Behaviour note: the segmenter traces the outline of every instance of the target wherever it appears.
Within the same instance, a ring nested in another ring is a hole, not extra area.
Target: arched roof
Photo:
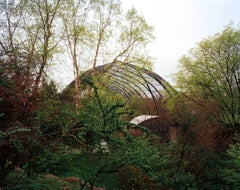
[[[155,73],[151,71],[138,66],[127,63],[121,62],[117,62],[105,64],[89,70],[83,73],[81,78],[83,79],[87,76],[92,75],[98,77],[98,81],[103,85],[110,91],[120,94],[127,98],[136,97],[142,99],[160,99],[167,95],[171,96],[174,91],[170,84],[161,77]]]
[[[143,122],[153,118],[157,118],[160,116],[154,115],[142,115],[138,116],[134,118],[129,122],[136,125],[142,124],[141,123]]]

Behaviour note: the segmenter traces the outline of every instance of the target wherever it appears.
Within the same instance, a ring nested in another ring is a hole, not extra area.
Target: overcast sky
[[[219,32],[223,31],[224,27],[233,22],[236,27],[240,27],[240,0],[122,0],[122,5],[125,10],[134,7],[141,13],[150,25],[154,26],[155,41],[149,47],[150,55],[155,58],[154,65],[154,71],[169,82],[174,85],[173,76],[177,71],[178,62],[182,55],[187,54],[190,49],[196,46],[196,43],[200,42],[204,38],[215,34]],[[59,88],[63,87],[73,80],[73,74],[72,67],[69,67],[67,73],[65,66],[63,71],[59,70],[53,74],[57,80],[62,81]]]
[[[188,52],[191,48],[195,47],[197,42],[199,42],[204,38],[220,32],[231,22],[233,22],[235,26],[239,26],[240,20],[240,0],[123,0],[123,5],[125,9],[135,7],[144,17],[150,25],[154,26],[155,30],[154,32],[156,39],[154,43],[149,46],[150,55],[155,58],[154,71],[172,84],[172,76],[177,70],[178,61],[180,57]]]

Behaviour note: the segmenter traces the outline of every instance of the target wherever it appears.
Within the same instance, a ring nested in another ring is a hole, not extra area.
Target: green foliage
[[[5,185],[5,179],[9,172],[11,172],[15,167],[20,166],[20,167],[30,160],[39,156],[40,155],[44,145],[44,141],[35,127],[32,123],[33,113],[36,109],[37,95],[32,91],[33,79],[34,77],[29,74],[31,69],[26,67],[26,60],[23,53],[21,53],[15,49],[8,51],[5,49],[3,44],[1,48],[0,63],[0,100],[0,150],[0,183]]]
[[[159,151],[161,160],[158,165],[156,173],[157,180],[160,187],[166,187],[176,189],[193,189],[197,186],[194,180],[194,174],[189,168],[191,163],[189,161],[185,155],[181,146],[182,145],[169,144],[168,146],[164,147],[162,146]]]
[[[60,139],[64,137],[66,135],[72,132],[72,128],[74,124],[77,120],[78,115],[72,104],[62,101],[61,100],[57,91],[57,87],[55,83],[53,82],[48,83],[50,84],[44,84],[43,87],[41,94],[41,101],[40,99],[38,108],[35,113],[35,121],[37,126],[43,135],[49,138]]]
[[[17,179],[16,178],[15,173],[10,173],[12,174],[8,176],[9,183],[8,185],[4,187],[4,189],[9,190],[23,189],[34,190],[61,190],[65,187],[66,188],[70,188],[71,190],[75,190],[79,189],[79,185],[68,183],[64,181],[57,177],[55,178],[47,178],[43,176],[38,175],[34,177],[29,177],[25,175],[22,176],[20,180],[17,183],[13,181]]]
[[[125,109],[123,104],[120,99],[114,99],[112,95],[105,92],[101,92],[92,81],[88,81],[88,84],[94,89],[93,94],[95,95],[82,99],[82,108],[79,114],[79,123],[83,126],[80,126],[81,130],[78,137],[93,148],[99,145],[100,141],[104,140],[107,142],[115,141],[116,136],[120,133],[127,134],[126,127],[128,123],[123,120],[121,117],[130,113]],[[103,98],[103,94],[107,98]]]
[[[0,31],[1,35],[0,80],[0,184],[6,189],[61,189],[66,185],[71,185],[61,180],[65,177],[75,176],[87,182],[85,189],[93,185],[110,189],[240,189],[240,143],[231,144],[225,155],[217,152],[214,146],[206,146],[207,142],[216,137],[215,131],[210,130],[217,126],[219,120],[232,131],[238,131],[240,121],[239,112],[240,107],[239,64],[240,31],[230,26],[220,33],[206,39],[201,42],[191,51],[189,56],[183,56],[181,60],[181,69],[178,74],[178,84],[183,93],[178,95],[172,88],[170,93],[176,95],[168,105],[170,123],[179,127],[177,144],[166,143],[159,144],[154,141],[153,136],[147,135],[137,138],[132,137],[127,130],[129,124],[125,120],[129,115],[129,103],[116,95],[111,95],[98,85],[97,79],[80,82],[89,87],[89,91],[85,97],[81,99],[81,109],[75,109],[71,102],[64,101],[57,91],[57,87],[54,82],[46,83],[43,76],[47,68],[57,55],[55,50],[58,45],[67,44],[78,72],[77,58],[81,58],[81,62],[96,66],[103,63],[115,61],[133,62],[151,68],[151,58],[146,55],[146,45],[154,39],[152,33],[153,29],[135,9],[131,9],[125,14],[121,13],[120,1],[72,1],[51,1],[45,0],[42,4],[36,1],[29,1],[1,2],[0,6],[2,18]],[[42,176],[49,173],[59,176],[53,179],[47,179]],[[71,189],[84,189],[83,185],[78,184],[78,188],[72,184]],[[136,107],[138,101],[130,103]],[[15,167],[19,167],[20,171],[16,171]],[[21,47],[14,46],[21,43]],[[62,53],[66,50],[63,46]],[[201,129],[208,132],[202,133]],[[129,75],[129,81],[133,81]]]
[[[237,130],[240,122],[239,111],[240,106],[239,95],[239,72],[240,68],[239,59],[240,61],[239,50],[240,32],[239,28],[234,28],[230,25],[225,28],[222,32],[207,38],[200,42],[195,48],[190,51],[190,55],[182,57],[180,61],[180,70],[177,75],[177,79],[178,87],[186,93],[190,94],[192,99],[196,97],[201,97],[212,103],[218,104],[220,111],[218,115],[219,120],[230,130]]]
[[[240,172],[239,174],[240,166],[240,145],[239,140],[236,144],[232,144],[227,151],[227,155],[229,158],[230,159],[226,161],[226,165],[224,169],[223,175],[229,189],[239,189],[240,187]]]
[[[70,158],[69,157],[63,145],[59,143],[58,145],[54,144],[48,144],[48,147],[44,147],[44,148],[39,156],[32,159],[27,162],[22,168],[23,170],[28,172],[28,175],[32,175],[30,176],[33,177],[37,174],[44,174],[48,173],[55,174],[59,172],[59,168],[61,168],[62,169],[60,165],[62,161],[62,160]]]
[[[153,30],[139,14],[133,9],[125,15],[120,10],[121,1],[78,1],[82,4],[71,1],[52,1],[44,0],[43,4],[37,1],[5,1],[0,3],[1,26],[0,31],[1,35],[0,64],[0,101],[0,183],[8,189],[60,189],[54,182],[38,183],[38,175],[47,172],[59,174],[67,170],[67,163],[71,166],[72,162],[77,160],[66,153],[65,147],[61,150],[62,144],[76,148],[75,151],[80,151],[87,147],[98,158],[94,162],[100,160],[104,165],[96,166],[90,175],[85,173],[85,159],[80,160],[84,170],[80,172],[77,165],[74,172],[73,166],[70,173],[82,176],[91,183],[104,181],[103,175],[109,177],[112,169],[116,170],[113,165],[115,159],[109,160],[110,166],[106,162],[110,155],[109,151],[115,153],[124,143],[124,138],[130,139],[127,129],[127,124],[122,117],[128,114],[123,101],[119,99],[115,101],[113,97],[109,98],[102,98],[109,96],[101,92],[95,85],[90,86],[94,89],[94,95],[83,100],[83,108],[78,112],[70,103],[61,100],[54,82],[47,83],[48,79],[48,68],[53,64],[57,55],[58,47],[62,46],[62,52],[66,51],[64,44],[68,44],[70,50],[81,57],[81,63],[85,61],[89,65],[96,65],[117,60],[133,61],[150,66],[151,62],[145,51],[146,46],[153,38],[152,32]],[[10,176],[16,166],[20,167],[25,171],[20,183],[14,181],[12,186],[6,187],[6,176]],[[108,143],[107,153],[100,144],[103,139]],[[93,164],[86,164],[90,170]],[[64,24],[65,31],[61,30]],[[67,19],[64,15],[68,15]]]
[[[43,151],[44,147],[44,141],[42,137],[35,130],[34,132],[32,128],[24,128],[26,126],[23,126],[23,128],[17,128],[12,130],[8,130],[7,132],[1,132],[0,141],[1,141],[0,166],[0,177],[1,183],[5,184],[5,179],[8,174],[16,167],[22,167],[25,163],[29,163],[33,160],[39,158],[41,155]],[[33,168],[29,167],[27,172],[30,174],[32,169]]]

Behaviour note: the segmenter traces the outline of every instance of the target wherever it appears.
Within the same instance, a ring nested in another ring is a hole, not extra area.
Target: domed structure
[[[129,98],[135,98],[139,100],[149,100],[153,103],[156,110],[155,114],[158,114],[157,105],[157,101],[163,99],[161,98],[172,96],[175,91],[171,85],[161,77],[155,73],[142,67],[118,61],[119,62],[108,63],[89,70],[81,74],[81,81],[83,81],[90,76],[96,77],[98,82],[109,91],[115,94],[120,94],[124,97]],[[74,87],[74,81],[72,81],[69,87]]]
[[[158,99],[164,97],[165,95],[169,95],[173,92],[173,88],[161,77],[155,73],[151,71],[138,66],[127,63],[121,62],[114,62],[116,63],[111,63],[99,66],[93,69],[91,69],[82,74],[82,77],[89,75],[94,73],[95,76],[99,74],[101,75],[100,81],[108,90],[116,92],[123,95],[123,96],[128,98],[133,97],[137,97],[143,99]]]

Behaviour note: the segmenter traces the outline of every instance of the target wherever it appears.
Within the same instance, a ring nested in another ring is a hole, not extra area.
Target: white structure
[[[129,122],[136,125],[137,125],[145,121],[150,119],[159,117],[160,116],[152,115],[141,115],[139,116],[138,116],[134,118]]]

